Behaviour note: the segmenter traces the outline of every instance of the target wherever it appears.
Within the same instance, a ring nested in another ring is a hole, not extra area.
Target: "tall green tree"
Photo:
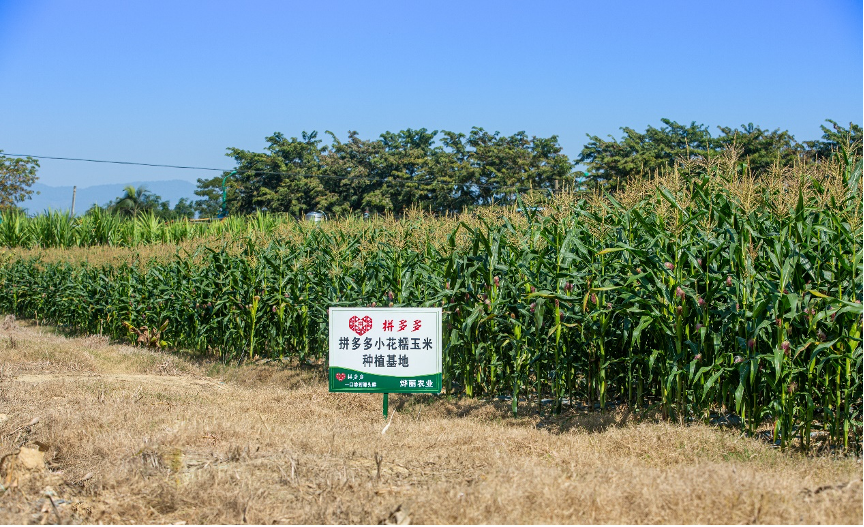
[[[435,149],[430,161],[429,171],[435,182],[434,186],[428,193],[428,207],[437,212],[458,212],[475,204],[474,193],[474,186],[472,182],[472,152],[466,143],[466,134],[449,131],[442,131],[441,145]]]
[[[194,207],[187,198],[180,198],[174,206],[171,211],[172,215],[172,219],[190,218],[194,218],[196,212]]]
[[[820,125],[823,134],[820,139],[812,141],[806,141],[804,144],[806,156],[811,159],[828,159],[836,152],[845,150],[850,157],[854,151],[860,157],[862,154],[862,144],[864,144],[864,137],[861,125],[850,122],[848,129],[834,121],[829,119],[825,121],[832,126]]]
[[[424,127],[418,130],[408,129],[396,133],[386,132],[380,136],[379,141],[384,147],[378,162],[380,177],[388,182],[391,190],[389,194],[390,208],[396,211],[402,211],[414,204],[425,204],[429,202],[430,194],[434,190],[436,183],[430,169],[431,160],[437,149],[434,145],[437,131],[428,132]]]
[[[123,189],[123,193],[107,206],[109,211],[120,215],[132,217],[136,216],[142,212],[152,210],[158,207],[160,198],[154,195],[143,185],[136,188],[132,185],[128,185]]]
[[[511,136],[503,136],[498,132],[492,134],[479,127],[474,127],[466,140],[466,145],[470,148],[471,182],[474,186],[473,194],[476,204],[488,204],[494,202],[513,202],[517,194],[531,190],[554,190],[555,181],[563,182],[568,180],[572,168],[568,158],[562,154],[556,135],[549,138],[528,137],[523,130]]]
[[[38,178],[36,174],[39,165],[38,160],[28,157],[21,158],[13,157],[7,157],[0,149],[0,209],[14,207],[30,197],[34,191],[30,188]]]
[[[735,148],[751,172],[761,173],[774,165],[788,166],[795,162],[800,153],[800,146],[790,132],[777,129],[772,131],[756,126],[751,122],[746,125],[741,125],[739,129],[721,126],[717,128],[724,134],[716,139],[712,146],[712,150],[719,150]]]
[[[665,168],[673,166],[678,159],[689,159],[705,156],[715,149],[716,143],[706,126],[693,122],[685,126],[669,119],[663,118],[663,126],[656,128],[650,125],[643,134],[629,127],[620,128],[625,133],[619,141],[609,135],[609,141],[596,136],[588,135],[589,141],[583,148],[576,162],[587,165],[589,174],[589,182],[603,188],[615,188],[634,178],[639,178]]]
[[[334,198],[327,206],[320,202],[321,208],[336,214],[368,210],[372,212],[390,211],[394,208],[389,196],[389,186],[381,181],[382,173],[379,161],[385,147],[378,141],[362,140],[355,131],[349,131],[347,141],[341,141],[331,132],[326,132],[331,136],[333,143],[330,149],[322,155],[322,167],[328,186]]]
[[[197,178],[197,189],[193,192],[202,199],[195,200],[191,205],[200,218],[215,218],[220,213],[222,205],[222,184],[224,176],[217,176],[209,179]]]
[[[289,139],[279,132],[267,138],[268,145],[263,154],[230,147],[226,155],[233,158],[237,164],[237,175],[228,182],[235,190],[230,206],[231,212],[248,213],[260,210],[287,212],[293,215],[320,208],[320,204],[332,202],[333,198],[323,184],[320,157],[327,149],[320,146],[321,140],[317,138],[317,132],[303,133],[300,139],[293,137]]]

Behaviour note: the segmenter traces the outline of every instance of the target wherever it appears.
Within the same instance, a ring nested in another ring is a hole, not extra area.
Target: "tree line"
[[[184,218],[195,218],[196,210],[188,198],[180,198],[172,209],[169,201],[163,199],[158,195],[152,192],[143,185],[138,187],[128,185],[123,190],[123,194],[103,206],[95,204],[86,212],[91,213],[97,209],[101,212],[111,213],[125,217],[135,217],[142,213],[151,213],[159,219],[172,221]]]
[[[289,138],[278,132],[267,138],[263,153],[231,147],[226,154],[234,160],[236,169],[209,179],[198,179],[197,200],[180,200],[174,207],[146,189],[126,188],[123,195],[99,208],[130,216],[146,210],[161,218],[214,217],[222,213],[245,214],[260,210],[288,213],[297,216],[314,209],[336,215],[358,212],[398,212],[415,205],[437,213],[456,212],[472,206],[513,203],[518,195],[532,192],[549,193],[567,189],[619,190],[633,181],[688,160],[710,157],[734,149],[742,169],[758,174],[773,167],[785,168],[796,163],[827,158],[840,150],[862,149],[862,126],[850,122],[848,129],[829,119],[821,126],[822,138],[799,143],[789,131],[764,129],[751,123],[737,128],[718,126],[714,135],[708,126],[693,122],[687,125],[661,118],[661,127],[648,126],[643,133],[623,126],[621,138],[588,135],[588,141],[574,160],[563,153],[557,135],[546,137],[529,136],[523,131],[509,136],[475,127],[468,134],[422,128],[383,133],[376,139],[363,139],[353,130],[344,141],[328,130],[331,144],[325,144],[315,131]],[[0,157],[0,208],[14,207],[33,192],[28,188],[36,179],[37,159]],[[226,211],[222,199],[223,181],[227,191]]]
[[[694,122],[686,126],[667,119],[662,119],[663,126],[656,128],[649,126],[643,134],[625,126],[621,129],[624,133],[620,140],[612,138],[608,140],[589,135],[589,141],[583,148],[577,162],[589,167],[587,180],[595,185],[605,187],[624,185],[629,181],[670,167],[682,161],[711,157],[733,149],[743,166],[739,167],[758,175],[774,167],[783,168],[797,163],[827,158],[841,150],[862,149],[862,127],[851,122],[848,129],[831,120],[825,120],[831,126],[821,125],[822,137],[818,140],[798,142],[789,131],[764,129],[751,123],[735,128],[719,126],[720,135],[712,136],[708,127]]]
[[[397,213],[415,204],[438,213],[459,211],[470,206],[513,203],[517,195],[528,192],[554,192],[559,190],[600,188],[615,191],[635,179],[671,167],[684,160],[709,157],[734,148],[744,168],[758,174],[774,166],[783,167],[827,157],[840,149],[862,148],[862,126],[850,122],[848,129],[831,120],[821,126],[822,138],[798,143],[789,131],[764,129],[751,123],[735,128],[720,126],[715,136],[705,124],[683,125],[665,118],[660,127],[648,126],[644,133],[625,127],[621,138],[588,136],[589,141],[574,160],[563,154],[557,136],[539,137],[520,132],[509,136],[475,127],[469,134],[422,129],[383,133],[375,140],[362,139],[352,130],[344,142],[328,131],[332,143],[326,146],[315,131],[289,138],[280,133],[269,136],[263,153],[229,147],[227,155],[236,162],[236,173],[198,180],[197,201],[192,205],[201,215],[215,215],[220,211],[223,179],[226,183],[228,213],[241,214],[262,210],[286,212],[296,216],[315,209],[337,215],[360,211]]]
[[[257,210],[278,211],[298,215],[306,211],[319,210],[339,215],[353,211],[398,212],[415,204],[436,212],[457,211],[469,206],[512,201],[518,193],[528,190],[549,190],[565,183],[573,171],[573,164],[561,151],[557,136],[546,138],[530,136],[523,132],[507,136],[474,127],[469,134],[408,129],[398,132],[386,132],[374,140],[361,139],[353,130],[344,142],[330,132],[331,145],[324,145],[316,132],[304,133],[298,138],[277,133],[267,138],[265,152],[254,152],[230,147],[228,155],[236,161],[236,174],[228,178],[228,204],[231,213],[248,213]],[[194,204],[203,213],[216,213],[221,205],[221,188],[225,174],[211,179],[199,179],[196,194],[203,198]]]

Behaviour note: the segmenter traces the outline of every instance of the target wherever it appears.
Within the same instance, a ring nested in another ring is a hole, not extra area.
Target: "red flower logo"
[[[371,317],[365,316],[361,318],[356,316],[352,316],[349,320],[349,328],[356,333],[361,336],[363,335],[371,329],[373,324]]]

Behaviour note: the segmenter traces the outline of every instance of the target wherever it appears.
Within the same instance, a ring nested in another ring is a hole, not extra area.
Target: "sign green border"
[[[386,393],[441,393],[443,388],[441,371],[431,374],[412,376],[384,375],[337,366],[330,366],[328,361],[329,391],[335,393],[384,393],[386,402]],[[383,312],[390,310],[399,311],[409,311],[414,310],[435,311],[438,333],[437,337],[439,345],[438,356],[438,368],[441,369],[443,357],[443,341],[442,322],[443,314],[441,308],[431,307],[405,307],[401,308],[332,308],[330,309],[373,310]],[[413,387],[400,385],[403,380],[408,383],[421,381],[426,385],[430,380],[433,386]],[[328,323],[328,347],[333,329],[332,315]],[[375,383],[375,386],[350,386],[351,382]],[[346,377],[340,382],[336,376],[343,373]]]

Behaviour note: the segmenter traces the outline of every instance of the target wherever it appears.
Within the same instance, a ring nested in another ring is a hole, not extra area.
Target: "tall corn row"
[[[278,226],[293,223],[293,219],[286,215],[261,213],[244,218],[231,217],[223,221],[208,223],[195,223],[186,219],[170,222],[164,222],[151,213],[145,212],[133,218],[125,218],[96,209],[83,216],[72,218],[66,213],[53,211],[30,217],[17,210],[0,211],[0,247],[15,248],[64,248],[106,245],[118,247],[132,247],[149,244],[166,243],[174,244],[193,239],[212,237],[229,237],[238,239],[250,236],[272,233]]]

